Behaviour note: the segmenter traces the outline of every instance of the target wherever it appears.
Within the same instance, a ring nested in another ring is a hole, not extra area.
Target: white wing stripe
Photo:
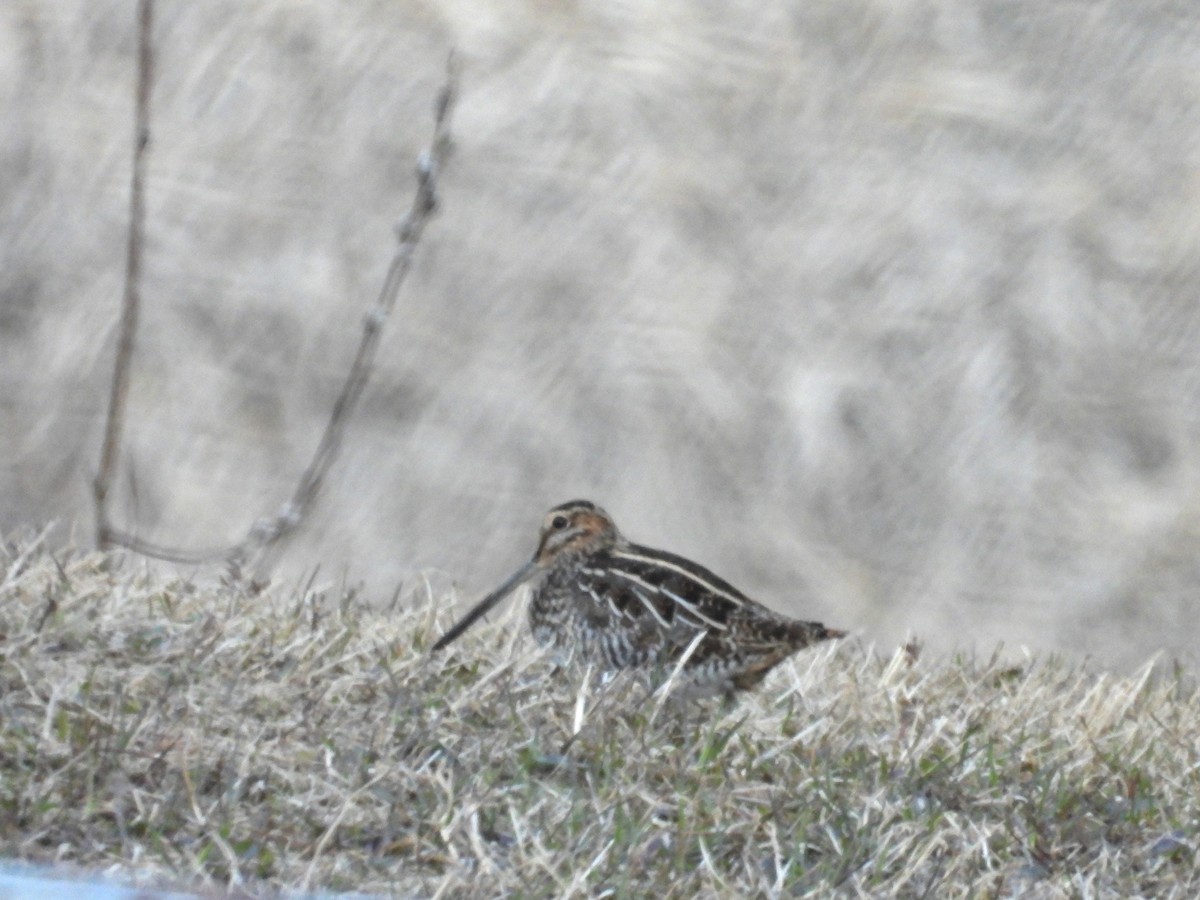
[[[587,592],[598,607],[603,608],[606,604],[614,617],[619,620],[624,619],[625,615],[616,607],[611,597],[606,594],[602,597],[593,586],[585,586]]]
[[[668,591],[664,588],[660,588],[661,592],[685,609],[696,618],[719,630],[727,630],[727,625],[717,621],[702,613],[696,605],[684,599],[675,593]]]
[[[595,586],[587,586],[586,589],[596,603],[603,606],[606,601],[608,606],[618,619],[626,620],[630,618],[628,613],[619,610],[610,594],[606,592],[602,602]],[[647,596],[633,587],[632,592],[659,624],[663,629],[670,630],[670,624],[657,609]],[[618,574],[626,577],[652,592],[658,591],[655,587],[635,577],[622,572],[601,572],[589,569],[584,569],[583,574],[599,577],[608,574]]]
[[[632,582],[645,589],[653,593],[658,593],[660,589],[656,586],[650,583],[633,573],[624,571],[619,569],[610,569],[604,574],[618,576]]]
[[[609,574],[618,576],[634,583],[654,593],[661,593],[678,604],[697,619],[718,630],[727,630],[727,626],[700,612],[696,605],[661,587],[653,585],[632,573],[613,568]],[[634,592],[651,611],[665,628],[670,627],[648,600],[635,590]]]
[[[635,588],[632,592],[646,608],[658,622],[663,629],[670,630],[670,624],[662,615],[651,601],[640,591]]]
[[[720,588],[688,569],[663,559],[650,556],[644,556],[624,551],[614,551],[611,555],[615,558],[650,564],[657,567],[670,570],[679,574],[698,584],[705,589],[726,599],[736,606],[743,606],[745,601],[726,590]],[[623,572],[619,574],[627,574]]]

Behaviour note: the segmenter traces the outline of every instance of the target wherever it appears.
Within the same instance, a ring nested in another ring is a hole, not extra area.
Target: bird
[[[678,666],[677,689],[686,696],[726,695],[756,687],[776,665],[800,650],[817,642],[844,637],[847,633],[816,622],[791,619],[761,605],[701,565],[675,554],[632,543],[621,534],[611,516],[590,500],[572,500],[549,509],[544,518],[534,556],[451,627],[432,647],[434,654],[448,646],[511,592],[527,582],[532,587],[528,618],[535,641],[553,651],[560,660],[579,658],[607,673],[629,669],[652,670]]]

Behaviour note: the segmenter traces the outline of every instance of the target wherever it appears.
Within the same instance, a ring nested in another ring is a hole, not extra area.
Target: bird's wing
[[[609,550],[584,569],[582,586],[598,602],[603,601],[611,613],[627,621],[650,620],[666,633],[679,630],[721,632],[729,629],[730,619],[751,601],[726,582],[699,565],[675,555],[634,545]]]
[[[819,623],[795,620],[775,613],[745,596],[742,592],[704,567],[676,555],[635,545],[628,545],[610,550],[595,569],[607,573],[601,581],[608,585],[608,605],[616,607],[627,619],[652,618],[659,628],[677,641],[687,641],[696,630],[706,630],[714,642],[736,644],[740,651],[773,651],[783,647],[797,648],[823,639],[841,636],[841,632],[829,630]]]
[[[600,627],[621,629],[631,633],[643,633],[647,638],[668,633],[678,624],[673,603],[654,585],[630,573],[620,573],[605,562],[597,561],[596,565],[584,567],[578,573],[576,598],[580,611],[587,620]]]

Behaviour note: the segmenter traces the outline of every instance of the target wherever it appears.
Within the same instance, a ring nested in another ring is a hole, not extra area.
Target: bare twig
[[[186,565],[198,565],[226,558],[232,552],[232,548],[223,547],[204,550],[190,550],[171,547],[147,540],[109,525],[107,535],[110,545],[122,547],[144,556]]]
[[[138,73],[136,93],[135,128],[130,197],[130,223],[128,235],[123,308],[99,469],[93,483],[97,543],[102,549],[116,541],[110,529],[107,503],[113,475],[120,452],[132,357],[139,313],[141,265],[145,215],[144,188],[145,152],[150,140],[149,104],[153,80],[153,59],[152,32],[154,0],[140,0],[138,11]]]
[[[451,151],[450,120],[457,94],[457,64],[452,53],[447,63],[446,79],[435,104],[435,130],[430,146],[419,155],[416,169],[417,190],[410,209],[396,226],[398,243],[378,297],[364,317],[362,339],[312,460],[302,474],[293,493],[274,515],[258,520],[243,539],[230,547],[207,551],[189,551],[159,545],[106,525],[106,534],[111,542],[148,556],[191,565],[225,559],[235,571],[251,560],[261,564],[269,550],[295,529],[311,509],[329,469],[338,455],[348,422],[368,381],[384,324],[393,310],[401,286],[410,271],[415,250],[437,206],[437,178]]]
[[[415,251],[426,225],[437,207],[436,179],[451,150],[450,117],[457,94],[457,66],[452,53],[447,62],[446,80],[435,103],[435,128],[431,146],[419,155],[416,171],[418,184],[411,208],[397,225],[398,244],[377,300],[364,316],[362,337],[355,358],[313,458],[303,473],[291,498],[271,518],[258,521],[243,541],[226,555],[238,563],[255,553],[264,552],[296,528],[311,508],[329,468],[339,452],[347,421],[353,411],[370,376],[372,363],[384,325],[393,308],[400,289],[410,269]]]

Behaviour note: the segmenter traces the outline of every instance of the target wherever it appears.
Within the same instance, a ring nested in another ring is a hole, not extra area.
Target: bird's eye
[[[551,522],[551,526],[553,529],[560,530],[568,526],[568,520],[565,516],[559,515],[554,517]]]

